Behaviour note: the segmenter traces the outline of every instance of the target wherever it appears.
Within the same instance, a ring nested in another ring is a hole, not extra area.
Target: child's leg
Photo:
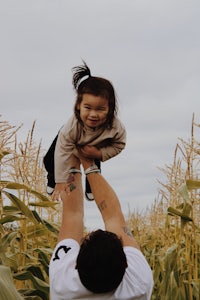
[[[90,185],[87,178],[86,177],[85,186],[85,195],[87,199],[87,200],[92,201],[94,200],[93,194],[92,194]],[[94,161],[98,168],[99,169],[101,170],[101,161],[96,159]]]
[[[47,193],[52,194],[55,187],[55,177],[54,162],[54,158],[55,148],[58,136],[58,134],[53,141],[51,145],[43,159],[43,161],[45,168],[47,172],[47,189]],[[51,188],[49,189],[48,188],[49,186]],[[49,193],[48,191],[49,190]]]

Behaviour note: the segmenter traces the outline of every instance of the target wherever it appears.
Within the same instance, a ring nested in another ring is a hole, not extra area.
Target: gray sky
[[[112,81],[117,93],[119,104],[119,116],[126,126],[127,132],[127,147],[120,155],[102,164],[102,172],[116,191],[121,201],[123,210],[126,214],[129,208],[143,210],[154,202],[159,186],[157,179],[164,177],[158,168],[172,163],[174,151],[178,138],[189,139],[193,112],[198,123],[199,121],[200,106],[199,102],[200,94],[200,0],[83,0],[0,0],[0,35],[1,39],[0,56],[0,113],[3,119],[14,125],[24,124],[19,136],[22,141],[36,119],[35,138],[42,141],[43,147],[47,149],[59,129],[72,113],[75,96],[71,82],[72,75],[71,68],[81,63],[81,57],[87,62],[93,75],[102,76]],[[92,228],[100,224],[97,220],[99,215],[93,203],[86,203],[86,225]]]

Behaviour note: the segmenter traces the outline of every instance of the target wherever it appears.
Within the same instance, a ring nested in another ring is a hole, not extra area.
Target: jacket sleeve
[[[56,183],[60,183],[65,182],[67,181],[69,168],[73,166],[70,165],[77,159],[72,153],[75,146],[76,126],[74,126],[74,124],[73,119],[70,119],[60,130],[59,132],[55,150],[55,179]]]
[[[103,162],[117,155],[125,148],[126,144],[126,131],[124,125],[118,120],[120,119],[116,119],[111,130],[111,135],[112,137],[105,140],[99,145],[100,150],[101,148],[102,156],[102,160]]]

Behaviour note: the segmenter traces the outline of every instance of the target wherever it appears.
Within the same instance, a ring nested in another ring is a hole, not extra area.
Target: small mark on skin
[[[124,233],[131,237],[133,237],[132,233],[130,229],[126,227],[123,227],[123,231],[126,232]]]
[[[103,201],[99,203],[98,207],[100,211],[102,211],[107,208],[106,202],[104,199]]]

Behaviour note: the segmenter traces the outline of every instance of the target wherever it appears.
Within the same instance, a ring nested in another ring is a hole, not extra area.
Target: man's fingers
[[[54,191],[53,195],[52,196],[52,200],[55,201],[60,201],[61,199],[60,195],[60,191]]]

